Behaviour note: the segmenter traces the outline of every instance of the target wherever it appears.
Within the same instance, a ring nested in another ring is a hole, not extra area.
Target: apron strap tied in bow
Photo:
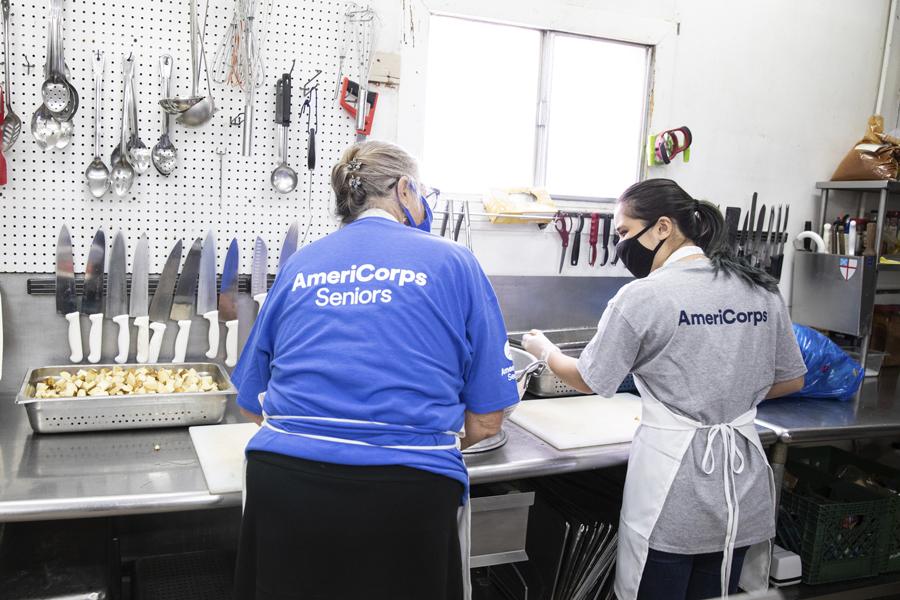
[[[728,593],[739,518],[739,504],[736,486],[735,475],[743,473],[745,465],[745,458],[737,444],[737,432],[734,426],[730,424],[721,424],[707,427],[707,443],[700,467],[706,475],[710,475],[715,471],[716,465],[714,447],[716,439],[721,435],[723,452],[723,479],[727,516],[726,532],[721,571],[721,582],[722,598],[728,597]]]

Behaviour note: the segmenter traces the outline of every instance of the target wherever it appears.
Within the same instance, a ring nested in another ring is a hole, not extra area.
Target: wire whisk
[[[264,47],[269,18],[273,7],[273,0],[266,0],[262,19],[257,18],[257,0],[236,0],[231,22],[221,40],[214,60],[213,71],[214,81],[247,91],[249,86],[260,87],[265,80]]]

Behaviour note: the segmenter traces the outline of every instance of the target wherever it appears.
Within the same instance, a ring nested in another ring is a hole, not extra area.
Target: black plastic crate
[[[891,500],[849,482],[842,481],[806,465],[792,461],[787,464],[787,472],[799,479],[794,490],[784,488],[782,495],[782,512],[779,519],[779,540],[802,558],[804,583],[815,584],[842,581],[876,576],[882,568],[889,530],[892,523]],[[784,529],[793,525],[799,529],[796,536],[789,536]],[[799,540],[800,547],[787,541],[793,538]]]
[[[888,487],[895,490],[900,490],[900,471],[887,466],[860,457],[832,446],[821,446],[817,447],[791,449],[791,460],[802,463],[833,476],[837,475],[845,466],[853,466],[868,474],[878,477],[879,482]],[[888,536],[886,549],[881,569],[881,573],[900,571],[900,495],[893,493],[890,497],[892,513],[891,528]]]

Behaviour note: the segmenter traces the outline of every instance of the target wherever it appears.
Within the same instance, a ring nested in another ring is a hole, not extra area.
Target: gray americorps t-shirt
[[[601,396],[612,396],[623,378],[631,371],[641,378],[650,394],[674,412],[708,425],[730,422],[761,402],[773,384],[803,376],[806,370],[782,297],[723,273],[716,275],[708,259],[677,261],[623,287],[610,302],[599,323],[597,332],[578,360],[578,370],[591,389]],[[686,555],[723,551],[727,514],[724,492],[721,437],[715,443],[716,469],[707,476],[700,467],[708,436],[699,430],[685,455],[649,542],[652,549]],[[775,520],[766,461],[740,434],[737,442],[746,462],[743,472],[735,476],[739,502],[738,548],[775,537]]]

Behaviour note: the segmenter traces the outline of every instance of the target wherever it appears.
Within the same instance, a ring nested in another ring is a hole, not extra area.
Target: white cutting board
[[[523,401],[517,407],[510,420],[560,450],[630,442],[641,420],[641,401],[639,397],[628,394],[617,394],[610,399],[594,395]]]
[[[191,426],[189,432],[210,492],[216,494],[239,492],[243,489],[243,475],[244,451],[249,441],[260,428],[255,423]]]

